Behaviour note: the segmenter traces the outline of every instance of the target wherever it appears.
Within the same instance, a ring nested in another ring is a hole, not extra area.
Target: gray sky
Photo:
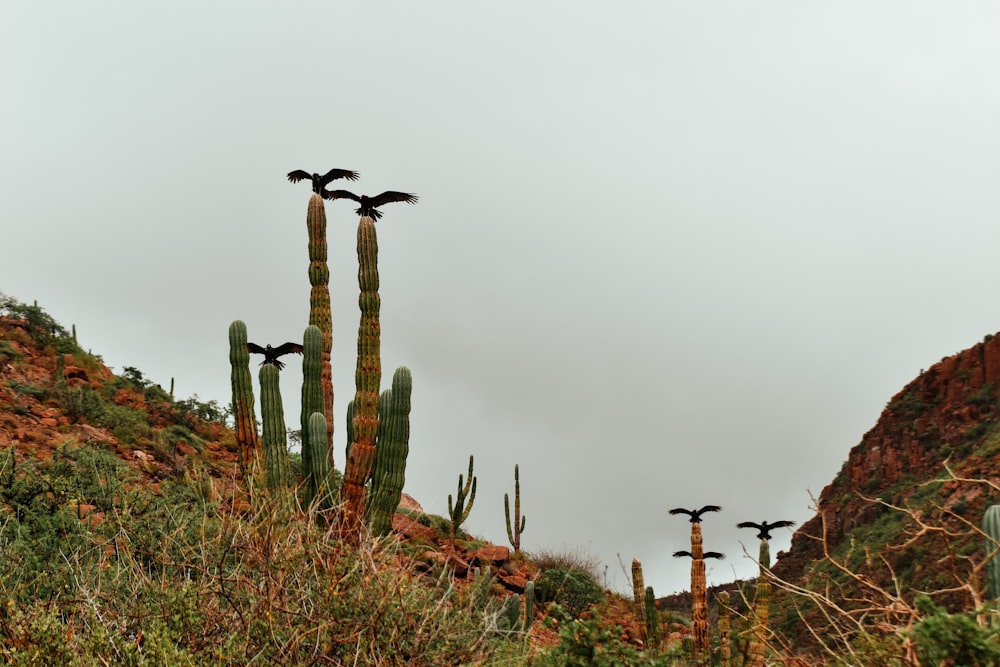
[[[1000,277],[1000,78],[1000,8],[992,2],[511,2],[499,4],[440,2],[3,3],[0,7],[0,179],[0,292],[41,305],[117,370],[129,364],[183,397],[230,401],[227,325],[238,317],[259,344],[300,340],[309,313],[305,217],[309,187],[284,180],[289,170],[360,170],[359,193],[399,190],[420,194],[419,205],[389,204],[379,224],[384,381],[404,363],[414,372],[411,450],[405,491],[439,514],[474,453],[479,491],[467,529],[504,544],[503,498],[520,463],[526,549],[587,550],[607,562],[610,585],[627,587],[616,557],[643,560],[646,580],[661,595],[687,588],[690,564],[669,555],[688,546],[689,524],[666,509],[718,503],[726,509],[704,520],[705,547],[730,555],[708,571],[713,584],[755,572],[739,543],[756,553],[753,533],[734,529],[738,520],[809,519],[809,491],[819,494],[894,393],[922,369],[1000,329],[994,298]],[[352,396],[358,319],[354,205],[327,203],[334,324],[337,467],[343,466],[343,410]],[[298,415],[299,363],[282,375],[289,422]],[[772,541],[775,551],[788,547],[789,531]]]

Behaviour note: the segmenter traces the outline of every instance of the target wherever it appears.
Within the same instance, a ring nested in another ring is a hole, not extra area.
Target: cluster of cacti
[[[515,485],[514,517],[512,522],[511,518],[508,494],[504,493],[504,500],[506,527],[508,538],[516,553],[520,552],[521,535],[525,527],[525,517],[521,516],[520,503],[519,468],[515,463],[514,473]]]
[[[475,498],[477,481],[473,474],[473,458],[471,454],[469,460],[468,478],[463,482],[463,475],[459,475],[457,492],[454,502],[452,496],[448,495],[448,510],[451,521],[451,538],[456,538],[461,524],[469,517]]]
[[[254,405],[254,397],[251,376],[249,368],[249,354],[247,346],[247,330],[244,322],[237,320],[231,323],[229,331],[232,396],[232,407],[235,425],[235,436],[238,449],[239,463],[243,476],[248,479],[254,474],[258,460],[258,443]]]
[[[326,449],[330,458],[329,466],[333,466],[332,451],[334,424],[333,404],[334,398],[332,379],[331,355],[332,347],[332,325],[331,302],[329,287],[329,276],[326,228],[327,224],[323,200],[319,194],[313,193],[309,201],[307,213],[308,245],[309,264],[308,273],[311,287],[310,298],[309,324],[317,327],[321,332],[321,353],[320,368],[322,399],[322,410],[327,424]]]
[[[400,501],[405,481],[405,470],[409,447],[409,416],[411,407],[412,375],[408,367],[400,367],[394,372],[391,390],[384,392],[381,401],[380,431],[376,451],[368,503],[369,525],[374,535],[387,535],[391,529],[393,515]]]
[[[1000,601],[1000,555],[995,555],[1000,547],[1000,505],[991,505],[985,511],[982,522],[982,529],[986,536],[985,545],[985,551],[989,559],[986,566],[987,582],[987,594],[991,602]]]
[[[379,390],[381,375],[379,310],[380,312],[379,281],[377,263],[377,240],[374,221],[366,216],[359,220],[357,243],[359,266],[358,276],[360,289],[359,302],[361,314],[358,332],[356,374],[356,389],[353,408],[352,437],[348,452],[341,497],[344,502],[341,519],[341,535],[348,543],[356,543],[364,520],[366,507],[366,486],[373,468],[379,424]]]
[[[640,621],[639,626],[641,639],[645,644],[648,640],[648,631],[646,623],[645,600],[645,589],[644,580],[641,562],[638,559],[634,558],[631,565],[635,611],[636,616]]]

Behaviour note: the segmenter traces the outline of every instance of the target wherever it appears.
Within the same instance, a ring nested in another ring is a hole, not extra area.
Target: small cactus
[[[1000,599],[1000,555],[993,555],[1000,547],[1000,505],[991,505],[986,509],[982,522],[982,528],[987,537],[985,541],[985,551],[989,559],[986,568],[988,583],[987,593],[990,600],[995,602]]]
[[[636,616],[640,621],[639,626],[641,639],[645,643],[648,637],[646,623],[645,600],[645,589],[643,573],[641,562],[638,559],[634,558],[631,565],[635,611]]]
[[[652,587],[646,587],[644,596],[645,622],[647,637],[647,645],[654,649],[658,647],[660,642],[659,613],[655,603],[655,595]]]
[[[505,493],[504,498],[506,527],[508,538],[516,553],[520,552],[521,536],[525,527],[525,517],[521,516],[520,503],[519,472],[519,466],[515,464],[514,472],[515,486],[515,493],[514,512],[513,523],[511,520],[509,501],[509,496]]]
[[[524,631],[529,632],[534,619],[535,586],[534,581],[528,581],[525,588],[525,608]]]
[[[448,510],[451,521],[451,535],[452,539],[456,538],[461,524],[468,518],[474,502],[476,491],[476,479],[473,475],[473,458],[471,454],[469,460],[468,478],[463,482],[463,475],[459,475],[457,494],[454,502],[450,493],[448,497]]]
[[[305,488],[304,505],[311,504],[317,493],[320,486],[330,474],[331,460],[328,443],[328,430],[325,417],[324,394],[322,382],[322,363],[323,333],[316,325],[309,325],[305,330],[303,338],[303,376],[301,396],[301,415],[300,419],[302,439],[301,453]],[[310,426],[312,416],[316,413],[324,414],[324,432],[321,436],[313,432]]]

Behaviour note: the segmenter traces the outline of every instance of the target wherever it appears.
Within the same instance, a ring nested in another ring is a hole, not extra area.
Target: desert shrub
[[[536,593],[540,602],[556,602],[576,617],[584,611],[587,607],[604,599],[604,592],[592,575],[580,569],[559,567],[542,571],[536,582]]]
[[[913,626],[912,634],[923,664],[934,665],[960,665],[964,667],[990,667],[1000,664],[1000,643],[998,639],[998,629],[993,627],[980,627],[973,613],[953,614],[934,604],[927,595],[923,594],[916,599],[916,604],[922,615],[919,621]]]

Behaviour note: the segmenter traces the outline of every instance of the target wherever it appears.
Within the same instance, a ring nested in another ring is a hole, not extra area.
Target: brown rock
[[[393,515],[392,524],[392,530],[397,533],[409,539],[416,538],[421,538],[431,542],[435,541],[437,537],[436,531],[430,527],[424,526],[408,516],[399,513]]]
[[[510,556],[510,549],[505,546],[490,545],[481,547],[471,554],[471,559],[482,564],[500,563],[508,560]]]

